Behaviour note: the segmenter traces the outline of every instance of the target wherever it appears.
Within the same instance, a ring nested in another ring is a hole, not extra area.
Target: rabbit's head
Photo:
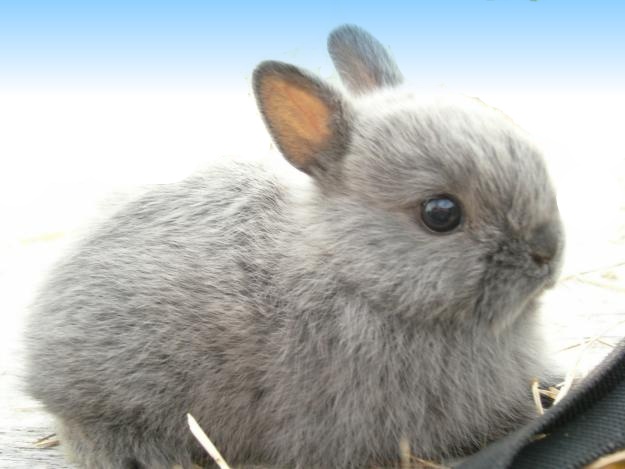
[[[536,297],[553,282],[559,267],[563,244],[561,224],[554,191],[539,151],[505,115],[473,98],[420,99],[401,88],[402,76],[388,52],[369,34],[355,26],[342,26],[329,37],[329,52],[349,93],[343,93],[297,67],[277,62],[263,62],[253,74],[257,101],[268,128],[284,157],[294,166],[313,177],[316,189],[308,236],[324,256],[323,265],[342,282],[392,316],[483,328],[485,324],[496,331],[535,309]]]

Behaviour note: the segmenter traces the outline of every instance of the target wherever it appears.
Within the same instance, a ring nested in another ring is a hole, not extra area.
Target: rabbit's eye
[[[436,232],[449,232],[459,226],[461,219],[461,212],[460,205],[454,199],[449,196],[444,195],[428,199],[423,203],[422,207],[421,216],[423,221],[427,227]]]

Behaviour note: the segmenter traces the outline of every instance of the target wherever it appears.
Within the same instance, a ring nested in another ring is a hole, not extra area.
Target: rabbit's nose
[[[530,255],[536,264],[541,265],[549,263],[558,254],[560,243],[560,231],[559,227],[552,224],[544,224],[534,230],[529,241],[530,249]]]

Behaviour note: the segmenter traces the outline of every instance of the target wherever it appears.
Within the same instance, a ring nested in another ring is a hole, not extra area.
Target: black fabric
[[[455,466],[459,469],[490,468],[494,469],[557,468],[578,468],[590,463],[604,455],[625,448],[625,340],[623,340],[607,358],[576,388],[570,392],[555,406],[539,418],[505,438],[490,445],[481,451]]]

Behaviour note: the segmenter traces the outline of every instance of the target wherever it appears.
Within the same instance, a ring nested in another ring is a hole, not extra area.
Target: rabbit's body
[[[410,95],[382,91],[345,103],[308,75],[286,65],[264,64],[255,77],[260,105],[279,146],[290,161],[313,177],[300,188],[256,166],[235,164],[214,168],[175,185],[158,187],[126,206],[90,236],[55,273],[40,295],[28,329],[30,366],[29,389],[61,421],[63,441],[85,467],[168,467],[206,461],[206,456],[186,428],[186,412],[192,413],[231,463],[262,463],[299,467],[356,468],[394,463],[398,457],[400,439],[406,439],[417,456],[436,459],[461,455],[514,428],[535,414],[529,391],[531,380],[545,375],[542,345],[536,323],[536,297],[553,282],[562,247],[556,202],[539,154],[519,131],[496,111],[473,101],[420,103]],[[458,228],[442,234],[430,232],[418,218],[424,199],[449,192],[462,202],[463,218]],[[293,109],[282,110],[282,89],[294,85],[288,96],[308,93],[297,106],[316,98],[309,115],[313,129],[290,128]],[[288,121],[275,120],[274,113],[289,115]]]

